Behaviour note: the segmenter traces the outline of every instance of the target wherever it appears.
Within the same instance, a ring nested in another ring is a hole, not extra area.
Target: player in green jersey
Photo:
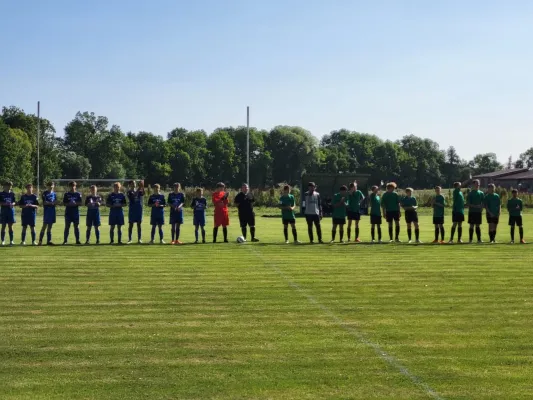
[[[479,180],[474,180],[472,190],[468,193],[467,198],[467,206],[469,209],[468,217],[469,229],[469,243],[473,242],[474,229],[475,229],[478,243],[482,243],[481,234],[482,213],[484,206],[484,194],[480,189],[479,191],[480,184]]]
[[[389,182],[386,187],[387,191],[382,195],[381,202],[382,209],[385,217],[388,224],[389,232],[390,242],[393,242],[393,220],[395,224],[395,238],[396,242],[400,242],[399,238],[400,230],[400,225],[399,223],[401,215],[400,208],[400,197],[396,191],[397,184],[393,182]]]
[[[515,226],[518,226],[519,230],[520,239],[520,243],[525,244],[522,222],[522,216],[523,204],[522,200],[518,196],[518,190],[513,188],[512,192],[512,196],[507,202],[507,209],[509,213],[509,222],[511,238],[511,243],[514,243],[515,235]]]
[[[418,207],[416,198],[413,195],[413,188],[407,188],[405,192],[406,192],[406,196],[402,198],[401,203],[402,206],[405,211],[405,218],[407,225],[408,240],[410,244],[412,241],[412,224],[415,228],[415,233],[416,243],[422,243],[419,239],[419,227],[417,209]]]
[[[435,186],[435,196],[432,201],[433,211],[433,222],[435,229],[435,238],[433,243],[444,243],[445,230],[444,229],[444,220],[445,208],[446,202],[444,197],[441,193],[442,189],[440,186]],[[441,241],[439,242],[439,232],[441,237]]]
[[[382,244],[382,234],[381,227],[382,221],[381,204],[381,200],[379,194],[379,190],[378,186],[372,186],[372,192],[370,196],[370,213],[371,233],[372,243],[375,243],[375,231],[376,225],[378,232],[378,242]]]
[[[351,237],[351,233],[352,221],[356,222],[355,223],[355,242],[360,242],[359,234],[360,232],[359,226],[359,222],[361,217],[361,203],[364,201],[365,197],[361,191],[357,187],[357,182],[349,183],[348,204],[348,208],[347,212],[348,222],[347,232],[348,242],[350,241]]]
[[[288,225],[291,225],[294,242],[296,244],[300,243],[297,237],[297,232],[295,222],[296,222],[295,217],[294,211],[295,205],[295,201],[294,197],[290,192],[291,189],[289,185],[285,185],[283,189],[282,195],[279,201],[279,207],[281,210],[282,216],[282,220],[284,227],[284,231],[285,243],[289,244],[288,235]]]
[[[344,243],[343,236],[344,238],[344,226],[346,222],[348,192],[347,194],[347,187],[343,185],[340,188],[340,192],[334,195],[332,205],[333,205],[332,222],[332,238],[331,243],[335,242],[336,231],[339,226],[339,238],[341,243]]]
[[[497,226],[499,222],[499,218],[501,213],[501,201],[499,195],[495,191],[495,184],[488,184],[488,192],[484,198],[484,204],[486,211],[486,216],[487,222],[489,226],[489,233],[490,243],[496,243],[495,239],[497,232]]]
[[[454,236],[457,228],[457,243],[462,243],[462,224],[464,221],[464,214],[465,202],[463,194],[461,191],[461,182],[455,182],[454,185],[453,197],[452,216],[452,223],[451,234],[449,243],[453,245]]]

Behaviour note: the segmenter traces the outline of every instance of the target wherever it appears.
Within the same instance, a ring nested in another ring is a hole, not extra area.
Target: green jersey
[[[433,210],[433,217],[440,217],[438,218],[444,217],[445,212],[445,208],[446,202],[444,196],[440,194],[435,196]]]
[[[417,201],[415,197],[414,196],[408,197],[407,196],[402,198],[401,203],[402,207],[406,208],[407,207],[416,207],[417,205]],[[409,209],[405,211],[412,211],[414,210]]]
[[[282,207],[294,207],[295,205],[295,200],[293,195],[291,194],[287,194],[289,195],[284,195],[280,197],[279,204]],[[289,208],[282,208],[282,219],[287,220],[291,220],[295,219],[295,215],[293,210]]]
[[[474,206],[483,206],[484,204],[484,200],[485,196],[483,192],[479,190],[475,191],[471,191],[468,195],[467,197],[469,208],[469,212],[477,213],[481,213],[482,211],[482,207],[471,207]]]
[[[382,196],[381,200],[382,204],[385,209],[385,211],[390,212],[400,211],[399,205],[400,201],[400,197],[397,192],[393,191],[394,192],[385,192]]]
[[[364,199],[365,198],[362,192],[358,190],[357,190],[352,193],[351,191],[348,195],[348,208],[351,212],[360,213],[360,207],[361,203]]]
[[[510,198],[507,203],[507,207],[510,216],[521,216],[522,214],[523,207],[523,203],[521,199],[517,198]]]
[[[499,216],[500,214],[501,203],[499,195],[495,193],[488,193],[484,198],[484,203],[488,211],[495,217]]]
[[[379,195],[377,194],[371,194],[370,197],[370,205],[371,209],[370,214],[374,216],[381,216],[381,200]]]
[[[464,214],[465,203],[464,196],[461,190],[462,189],[456,188],[453,192],[453,212],[455,213]]]
[[[344,194],[338,193],[334,195],[332,203],[333,207],[333,211],[332,216],[334,218],[346,218],[346,201],[348,197],[348,194]],[[344,200],[342,200],[342,205],[340,206],[336,206],[337,204],[341,202],[342,197],[344,197]]]

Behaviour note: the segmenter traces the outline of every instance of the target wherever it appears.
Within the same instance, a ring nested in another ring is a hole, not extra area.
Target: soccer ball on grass
[[[246,242],[246,240],[243,236],[239,236],[238,238],[237,236],[237,241],[238,243],[242,243]]]

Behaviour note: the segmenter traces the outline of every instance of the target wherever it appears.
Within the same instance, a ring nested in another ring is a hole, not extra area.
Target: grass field
[[[0,400],[9,399],[513,399],[533,399],[533,245],[360,245],[283,245],[280,219],[258,218],[258,244],[236,245],[237,225],[230,227],[231,244],[167,246],[76,246],[0,248]],[[422,217],[422,241],[431,242],[433,233],[429,215]],[[533,214],[525,216],[526,238],[533,238]],[[194,238],[188,215],[182,237],[188,243]],[[498,241],[508,243],[508,227],[501,223]],[[362,240],[369,240],[368,218],[362,221]],[[298,220],[300,240],[308,241],[303,220]],[[330,237],[330,219],[323,220],[325,238]],[[62,225],[54,229],[55,242],[61,242]],[[149,226],[144,225],[144,241],[149,240]],[[106,225],[102,230],[105,243],[108,239]],[[16,226],[16,238],[19,243],[20,226]]]

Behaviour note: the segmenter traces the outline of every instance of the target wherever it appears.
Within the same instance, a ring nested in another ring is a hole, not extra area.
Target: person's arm
[[[365,199],[365,195],[360,191],[359,190],[360,194],[360,199],[359,204],[362,204],[363,203]]]
[[[177,208],[179,210],[181,210],[183,208],[185,201],[185,196],[182,194],[180,202]]]
[[[238,207],[239,207],[241,203],[242,193],[238,193],[234,199],[234,205]]]
[[[190,209],[191,208],[194,210],[196,206],[196,199],[194,198],[191,203]]]
[[[32,203],[32,207],[36,209],[40,208],[39,207],[39,203],[38,198],[39,197],[35,196],[35,201],[33,205]]]
[[[17,203],[17,205],[21,208],[26,208],[26,204],[24,202],[23,197],[22,195],[20,199]]]
[[[66,205],[64,206],[69,207],[69,203],[67,195],[67,193],[65,193],[63,197],[63,205]]]
[[[521,199],[519,202],[519,205],[518,205],[521,212],[523,211],[523,203]]]
[[[416,211],[418,207],[418,204],[416,198],[414,198],[414,205],[410,208],[412,208],[412,210]]]
[[[76,206],[82,206],[83,202],[82,196],[80,192],[79,197],[76,202],[75,205]]]
[[[511,210],[511,202],[510,198],[507,202],[507,206],[506,207],[509,213]]]
[[[167,203],[164,196],[162,196],[159,206],[161,208],[162,208],[166,207]]]
[[[319,212],[319,216],[321,219],[323,215],[322,206],[321,197],[319,193],[317,196],[317,201]]]

